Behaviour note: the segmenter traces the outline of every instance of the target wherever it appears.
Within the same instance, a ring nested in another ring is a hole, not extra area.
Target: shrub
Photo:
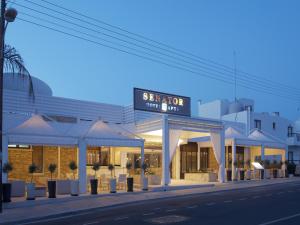
[[[101,166],[99,162],[95,162],[92,167],[93,171],[94,169],[95,175],[94,174],[95,178],[96,180],[96,174],[98,170],[99,170]]]
[[[37,168],[37,167],[33,162],[30,166],[29,164],[28,171],[31,175],[31,184],[33,181],[33,174],[36,172]]]
[[[51,176],[51,181],[52,179],[53,173],[54,173],[57,167],[56,164],[50,163],[48,167],[48,171],[50,172]]]
[[[6,173],[8,175],[13,169],[12,163],[11,165],[9,162],[6,162],[3,166],[3,173]]]
[[[69,167],[73,174],[73,178],[75,181],[75,169],[76,171],[78,167],[77,166],[77,165],[75,161],[71,161],[69,164]]]

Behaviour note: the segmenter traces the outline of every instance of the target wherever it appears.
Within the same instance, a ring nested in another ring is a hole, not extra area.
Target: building
[[[300,135],[295,132],[300,132],[300,127],[299,122],[294,123],[287,119],[280,116],[279,112],[270,113],[264,112],[260,113],[255,111],[254,101],[250,99],[240,99],[231,102],[227,100],[217,100],[203,104],[199,102],[198,107],[199,116],[207,118],[220,119],[225,123],[227,127],[231,125],[235,127],[239,127],[242,133],[246,135],[250,135],[255,130],[263,133],[268,136],[268,138],[281,143],[285,143],[287,146],[288,152],[285,158],[291,162],[299,163],[300,157]]]
[[[79,179],[81,193],[86,193],[88,186],[88,181],[94,174],[91,167],[94,162],[100,162],[101,168],[96,176],[100,179],[106,179],[111,175],[106,166],[110,164],[115,165],[114,176],[126,173],[125,166],[128,161],[133,164],[133,168],[130,172],[135,178],[135,182],[139,183],[142,176],[141,161],[149,165],[148,173],[150,185],[170,185],[173,180],[188,179],[198,172],[198,182],[218,181],[225,182],[224,131],[223,123],[219,120],[194,117],[190,115],[190,99],[185,97],[139,89],[135,89],[135,99],[134,106],[124,106],[76,100],[53,96],[51,89],[45,82],[33,77],[34,98],[28,94],[29,82],[26,78],[21,79],[17,76],[10,76],[6,74],[4,78],[4,103],[3,162],[8,161],[13,164],[14,169],[7,178],[3,173],[4,180],[17,180],[30,181],[28,166],[33,163],[37,164],[38,170],[33,176],[34,182],[39,186],[45,186],[50,174],[47,170],[50,163],[54,163],[58,166],[53,178],[61,180],[74,178]],[[198,168],[199,162],[197,143],[190,141],[197,137],[210,136],[212,145],[210,157],[210,174],[214,176],[210,179],[205,172],[200,173]],[[78,169],[74,175],[67,165],[72,161],[78,162]],[[133,107],[147,107],[138,109]]]

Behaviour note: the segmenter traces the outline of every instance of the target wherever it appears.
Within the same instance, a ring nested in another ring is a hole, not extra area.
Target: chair
[[[120,191],[122,189],[126,190],[126,174],[119,174],[117,183],[117,187]]]
[[[109,182],[108,177],[107,179],[105,174],[101,174],[100,177],[100,189],[103,190],[109,190]]]

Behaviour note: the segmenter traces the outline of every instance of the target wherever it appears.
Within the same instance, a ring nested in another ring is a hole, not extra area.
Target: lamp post
[[[1,128],[0,135],[0,212],[1,214],[3,209],[2,202],[3,198],[2,173],[2,145],[3,125],[3,87],[4,67],[4,60],[5,38],[5,33],[8,23],[14,21],[17,15],[17,10],[13,8],[10,8],[6,9],[6,0],[1,0],[1,14],[0,35],[0,130]]]

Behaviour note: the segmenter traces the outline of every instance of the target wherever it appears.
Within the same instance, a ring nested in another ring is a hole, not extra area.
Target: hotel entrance
[[[198,150],[197,143],[189,143],[180,146],[180,179],[184,179],[185,177],[185,173],[193,173],[197,172],[197,167],[198,157],[198,153],[197,155]]]

